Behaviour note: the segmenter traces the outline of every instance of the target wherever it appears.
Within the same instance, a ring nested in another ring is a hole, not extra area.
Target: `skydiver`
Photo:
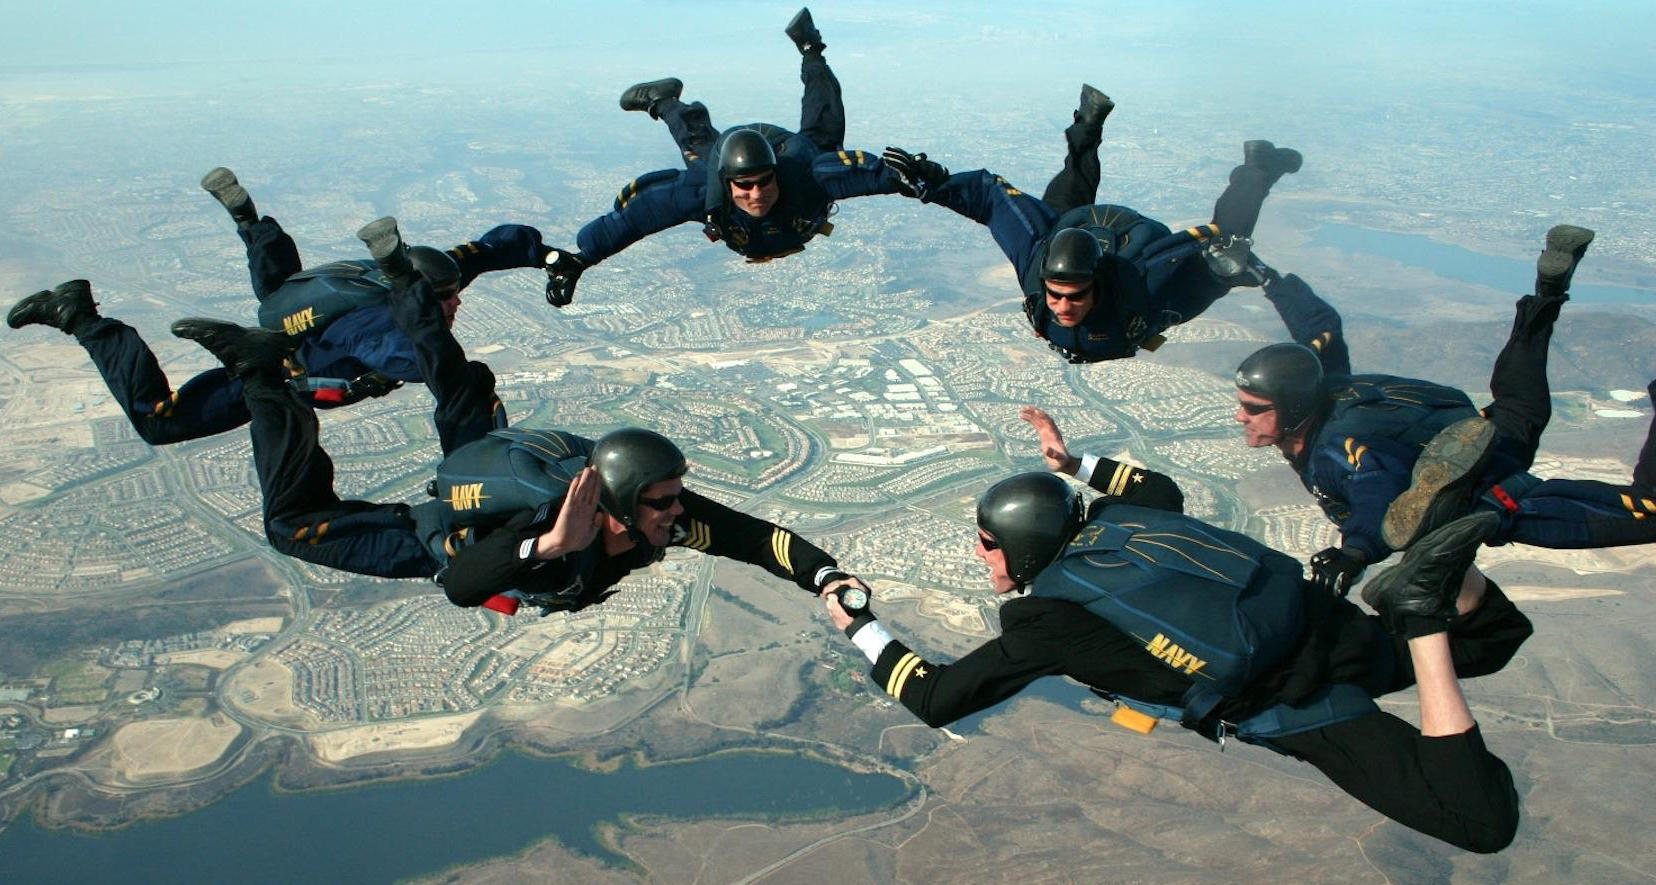
[[[934,728],[1007,700],[1039,677],[1065,674],[1122,705],[1114,721],[1145,734],[1166,717],[1221,743],[1231,736],[1311,763],[1354,798],[1404,825],[1472,852],[1496,852],[1511,843],[1519,819],[1518,798],[1507,765],[1488,751],[1456,680],[1501,670],[1532,631],[1529,622],[1491,581],[1462,577],[1493,516],[1480,514],[1448,524],[1420,541],[1400,565],[1371,581],[1363,596],[1380,612],[1377,618],[1303,580],[1300,563],[1253,540],[1180,514],[1176,484],[1146,470],[1147,481],[1096,499],[1088,510],[1066,481],[1047,473],[1020,474],[995,484],[977,501],[977,555],[987,567],[993,591],[1008,599],[999,610],[1003,633],[950,665],[927,660],[893,638],[869,612],[853,616],[831,595],[824,598],[831,619],[872,662],[872,681]],[[1414,685],[1419,689],[1421,728],[1380,710],[1371,699]]]
[[[1461,390],[1430,382],[1385,375],[1353,375],[1338,314],[1293,275],[1266,283],[1266,291],[1284,318],[1296,343],[1271,345],[1250,356],[1237,370],[1238,420],[1247,446],[1277,446],[1341,532],[1341,544],[1316,553],[1312,565],[1322,584],[1346,592],[1368,567],[1468,507],[1500,515],[1490,545],[1516,542],[1557,549],[1592,548],[1656,542],[1656,445],[1648,435],[1629,486],[1582,480],[1542,480],[1527,472],[1552,412],[1546,371],[1548,344],[1575,269],[1595,234],[1584,228],[1561,224],[1548,232],[1533,294],[1518,299],[1512,332],[1493,368],[1490,383],[1493,401],[1480,411]]]
[[[580,274],[644,237],[685,222],[702,221],[704,235],[756,263],[797,253],[814,237],[830,235],[835,200],[899,192],[901,184],[876,154],[843,148],[845,119],[839,84],[823,57],[825,46],[807,8],[802,8],[784,30],[802,54],[801,76],[804,86],[799,133],[772,124],[752,123],[719,132],[713,128],[705,105],[681,102],[682,81],[671,78],[637,84],[625,90],[619,103],[624,110],[646,112],[668,127],[686,162],[686,171],[658,170],[641,176],[622,189],[611,212],[588,223],[577,233],[577,251],[559,251],[548,272],[547,301],[560,307],[571,303]]]
[[[532,432],[518,437],[560,463],[576,462],[558,496],[531,502],[490,528],[452,531],[444,513],[482,505],[493,496],[495,479],[508,491],[523,488],[504,472],[483,476],[473,491],[415,505],[340,500],[333,487],[333,462],[319,444],[315,412],[285,382],[280,364],[292,345],[282,333],[193,317],[173,324],[174,335],[199,342],[241,381],[248,412],[267,540],[279,552],[308,562],[368,576],[438,578],[449,600],[458,606],[485,606],[510,613],[524,600],[549,611],[573,611],[604,601],[627,573],[658,560],[667,546],[685,546],[757,565],[812,592],[855,582],[828,554],[789,530],[741,513],[684,488],[685,458],[675,444],[653,431],[626,427],[594,441],[562,432]],[[476,467],[472,454],[495,438],[501,423],[492,372],[481,362],[469,361],[447,326],[440,292],[412,267],[393,218],[370,223],[359,234],[394,287],[388,303],[392,318],[413,343],[421,376],[437,402],[434,416],[445,461],[437,470],[440,483],[450,462]]]
[[[290,381],[317,408],[331,408],[386,394],[407,382],[421,381],[412,341],[396,327],[386,302],[391,283],[368,261],[340,261],[302,270],[295,243],[272,216],[259,216],[249,195],[230,170],[221,167],[208,172],[201,185],[227,209],[247,250],[250,273],[262,325],[291,333],[298,350],[291,356]],[[220,368],[201,373],[174,390],[149,347],[135,329],[115,319],[99,316],[88,281],[72,280],[19,300],[6,317],[11,328],[44,324],[74,336],[87,351],[140,438],[154,446],[213,436],[248,423],[240,381]],[[412,251],[411,259],[439,293],[446,322],[451,323],[461,303],[460,294],[481,273],[520,267],[543,267],[549,250],[534,227],[501,224],[477,239],[442,252],[425,246]]]
[[[904,190],[925,202],[937,203],[986,226],[1016,270],[1024,296],[1024,310],[1036,335],[1072,364],[1126,358],[1161,346],[1163,330],[1195,318],[1233,286],[1262,283],[1264,267],[1251,252],[1252,234],[1264,200],[1277,180],[1302,168],[1300,153],[1259,139],[1243,143],[1243,163],[1232,170],[1228,186],[1215,203],[1213,222],[1173,233],[1163,224],[1124,206],[1092,205],[1098,182],[1096,152],[1103,120],[1114,103],[1091,87],[1084,86],[1074,125],[1065,133],[1068,150],[1065,166],[1039,201],[985,169],[951,175],[939,162],[889,146],[883,155],[888,167],[904,181]]]

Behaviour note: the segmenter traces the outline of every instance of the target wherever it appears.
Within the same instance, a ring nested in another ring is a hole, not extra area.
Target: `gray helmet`
[[[1086,230],[1079,228],[1066,228],[1056,233],[1048,243],[1047,252],[1040,273],[1040,280],[1079,283],[1090,282],[1094,279],[1103,256],[1103,251],[1096,237]]]
[[[1326,399],[1323,369],[1319,356],[1309,348],[1296,343],[1278,343],[1261,348],[1243,361],[1236,371],[1236,387],[1270,400],[1276,408],[1279,431],[1285,434],[1296,433],[1319,413]]]
[[[677,446],[659,433],[641,428],[623,428],[606,434],[598,440],[589,456],[588,464],[597,471],[601,484],[599,504],[605,512],[630,529],[634,526],[639,497],[643,489],[655,483],[683,476],[687,468],[685,456]]]
[[[410,264],[435,288],[443,288],[457,285],[461,275],[457,262],[447,253],[428,246],[413,246],[408,248],[407,253]]]
[[[774,169],[777,163],[775,152],[763,135],[751,129],[739,129],[730,133],[722,140],[719,150],[718,166],[721,179],[726,180],[757,172]]]
[[[1026,584],[1055,559],[1085,521],[1081,495],[1055,474],[1033,471],[1007,478],[990,487],[978,500],[977,522],[980,529],[992,536],[1005,555],[1009,577],[1020,585]]]

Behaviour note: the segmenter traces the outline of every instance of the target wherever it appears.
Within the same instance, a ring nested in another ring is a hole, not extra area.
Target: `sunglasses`
[[[1255,416],[1269,412],[1275,409],[1274,403],[1259,403],[1240,401],[1239,405],[1242,411],[1246,414]]]
[[[1075,292],[1066,293],[1056,291],[1049,287],[1045,287],[1045,293],[1048,298],[1055,300],[1063,300],[1075,302],[1080,302],[1092,297],[1095,289],[1090,285],[1083,289]]]
[[[665,512],[671,509],[679,500],[679,493],[653,498],[638,498],[638,504],[660,512]]]
[[[999,542],[993,538],[979,534],[979,542],[985,551],[993,551],[1000,548]]]
[[[775,177],[775,172],[767,172],[755,178],[745,179],[730,179],[729,184],[739,190],[745,191],[761,189],[774,181]]]

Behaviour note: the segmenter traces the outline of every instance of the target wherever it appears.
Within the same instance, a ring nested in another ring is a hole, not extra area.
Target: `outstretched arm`
[[[928,725],[937,728],[1008,699],[1037,678],[1062,672],[1062,663],[1055,657],[1015,657],[1001,637],[991,640],[953,664],[940,664],[925,660],[902,643],[892,639],[881,624],[870,615],[856,620],[846,613],[833,595],[824,595],[824,603],[835,626],[848,633],[853,642],[873,663],[871,679]]]
[[[1326,374],[1351,374],[1351,364],[1340,315],[1332,306],[1315,294],[1309,285],[1296,275],[1290,274],[1284,277],[1272,277],[1263,284],[1263,292],[1277,310],[1293,340],[1310,348],[1318,354]]]
[[[1024,193],[999,176],[982,169],[951,175],[936,186],[927,188],[922,198],[926,202],[936,203],[988,227],[992,236],[1021,276],[1026,272],[1044,239],[1057,219],[1056,213],[1041,200]]]
[[[699,550],[710,555],[725,557],[759,566],[774,575],[793,582],[806,591],[815,593],[831,580],[845,576],[831,556],[797,534],[774,524],[742,513],[687,489],[680,497],[685,512],[677,519],[671,544]]]
[[[589,222],[577,233],[577,244],[582,262],[589,267],[623,250],[641,238],[685,222],[699,219],[703,215],[705,186],[695,174],[680,171],[675,177],[635,193],[630,186],[622,192],[612,211]]]
[[[1079,458],[1071,455],[1055,422],[1044,410],[1034,406],[1024,406],[1020,411],[1020,418],[1030,424],[1038,434],[1042,455],[1049,469],[1075,477],[1100,493],[1121,498],[1127,503],[1182,513],[1183,493],[1174,481],[1164,474],[1095,455],[1083,455]]]
[[[818,155],[812,165],[812,175],[833,200],[862,196],[900,193],[900,181],[886,165],[879,154],[860,150],[839,150]]]
[[[532,226],[505,223],[490,230],[478,239],[460,244],[446,251],[457,263],[461,272],[459,288],[463,290],[483,273],[517,268],[544,267],[550,248],[543,245],[540,231]]]

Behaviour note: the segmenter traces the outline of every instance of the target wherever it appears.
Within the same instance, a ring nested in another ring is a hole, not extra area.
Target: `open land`
[[[32,806],[48,823],[108,825],[194,807],[272,764],[301,787],[463,768],[499,745],[680,759],[735,745],[818,752],[909,773],[925,788],[913,804],[846,821],[629,821],[612,840],[637,868],[605,869],[554,844],[440,877],[444,881],[822,881],[1104,880],[1543,881],[1564,869],[1581,881],[1656,877],[1656,856],[1625,817],[1656,781],[1656,687],[1644,664],[1656,650],[1656,556],[1643,547],[1590,552],[1492,548],[1480,560],[1537,621],[1538,633],[1508,670],[1467,686],[1486,736],[1517,772],[1528,815],[1516,846],[1497,858],[1464,857],[1385,822],[1300,765],[1254,748],[1214,749],[1168,726],[1138,738],[1091,714],[1034,699],[1015,703],[966,736],[924,728],[866,681],[866,662],[824,623],[813,600],[754,569],[681,551],[629,578],[606,605],[543,619],[453,608],[431,584],[358,578],[276,557],[265,545],[246,433],[156,448],[141,442],[76,345],[42,330],[24,330],[0,354],[0,422],[10,442],[0,462],[0,743],[0,822]],[[992,479],[1040,463],[1018,405],[1047,407],[1078,451],[1121,453],[1180,478],[1191,511],[1305,558],[1337,536],[1274,452],[1246,450],[1232,432],[1231,371],[1240,357],[1282,331],[1256,291],[1236,291],[1154,353],[1108,366],[1067,367],[1028,334],[1007,268],[976,225],[892,196],[842,203],[835,237],[786,260],[748,267],[686,228],[644,241],[584,276],[576,304],[552,313],[533,270],[484,277],[468,291],[456,335],[493,364],[514,422],[594,435],[622,423],[645,424],[687,444],[693,488],[805,534],[875,583],[877,609],[914,645],[940,657],[966,653],[999,627],[971,547],[972,500]],[[612,158],[587,154],[584,134],[526,121],[577,116],[582,106],[559,96],[509,100],[451,142],[388,147],[381,133],[262,127],[247,109],[223,113],[267,135],[239,157],[263,206],[277,205],[308,261],[360,256],[347,232],[389,210],[432,243],[460,242],[497,224],[503,205],[541,224],[549,242],[573,239],[577,212],[607,206],[622,178]],[[1446,159],[1406,175],[1378,160],[1283,185],[1257,235],[1275,264],[1310,279],[1344,314],[1358,368],[1432,377],[1481,395],[1505,328],[1509,293],[1313,244],[1303,232],[1329,220],[1430,235],[1445,230],[1490,253],[1528,253],[1553,216],[1525,214],[1519,226],[1486,223],[1516,214],[1476,163]],[[218,145],[190,145],[190,168],[110,151],[96,189],[28,151],[9,155],[0,221],[30,257],[0,257],[0,290],[22,292],[69,274],[94,278],[102,310],[142,330],[176,384],[213,363],[163,332],[186,312],[252,319],[240,246],[192,180]],[[1555,417],[1536,472],[1624,482],[1650,416],[1652,309],[1572,307],[1555,340]],[[1204,212],[1237,141],[1200,97],[1166,108],[1160,131],[1111,128],[1109,187],[1172,223]],[[426,392],[408,389],[321,417],[341,495],[417,502],[435,459]],[[1031,141],[1059,118],[1022,111],[986,121],[975,100],[939,99],[940,148],[1034,181]],[[1628,203],[1588,201],[1581,221],[1605,226],[1594,256],[1616,280],[1651,279],[1649,215]],[[135,133],[170,143],[197,111],[188,100],[93,103]],[[1320,134],[1335,156],[1400,157],[1447,124],[1415,107],[1396,109],[1410,123],[1387,149]],[[396,131],[453,109],[451,99],[385,85],[367,91],[402,115]],[[306,120],[317,105],[358,114],[364,94],[321,90],[258,111]],[[644,164],[651,131],[616,130],[612,149]],[[29,138],[77,138],[88,131],[18,115]],[[1608,133],[1604,156],[1638,156],[1642,135]],[[865,93],[863,106],[900,120],[904,104]],[[1401,694],[1387,708],[1410,718],[1413,697]]]

